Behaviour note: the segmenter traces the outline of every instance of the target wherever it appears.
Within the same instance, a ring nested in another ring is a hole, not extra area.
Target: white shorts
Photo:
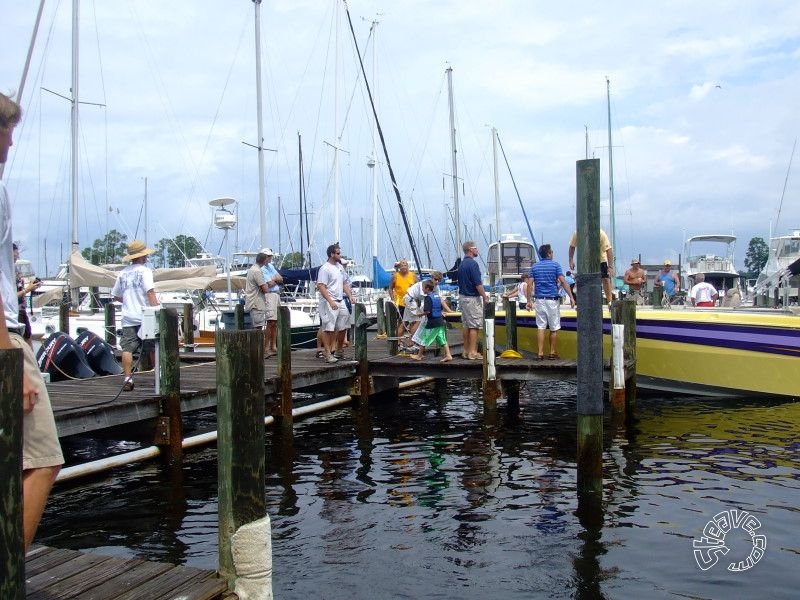
[[[343,299],[338,302],[338,309],[333,311],[327,301],[321,302],[319,311],[322,330],[327,332],[340,331],[348,329],[350,322],[350,314]]]
[[[417,302],[413,300],[405,305],[402,317],[403,322],[408,323],[416,322],[422,320],[422,315],[418,314],[419,310]]]
[[[535,299],[534,303],[534,307],[536,314],[537,329],[544,329],[548,328],[552,331],[558,331],[560,328],[560,300],[542,299]]]

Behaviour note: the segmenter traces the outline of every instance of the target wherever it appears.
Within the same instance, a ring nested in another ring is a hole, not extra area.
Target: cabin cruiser
[[[768,260],[758,277],[753,288],[756,304],[760,306],[771,305],[796,306],[800,303],[800,296],[799,292],[800,284],[800,229],[794,229],[787,235],[777,236],[770,239]]]
[[[734,266],[734,256],[736,237],[732,235],[700,235],[687,238],[685,242],[684,251],[685,263],[683,289],[689,291],[696,282],[696,275],[702,273],[705,277],[705,281],[711,284],[719,292],[720,306],[733,307],[740,306],[742,299],[741,276]]]

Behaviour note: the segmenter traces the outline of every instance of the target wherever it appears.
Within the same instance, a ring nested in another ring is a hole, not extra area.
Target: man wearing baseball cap
[[[271,248],[267,247],[260,250],[266,257],[261,269],[267,288],[265,293],[266,313],[265,344],[265,357],[269,358],[277,353],[277,326],[278,310],[280,302],[280,284],[283,282],[282,277],[272,263],[273,253]]]
[[[665,296],[666,295],[670,300],[675,294],[680,292],[680,281],[677,273],[671,270],[672,263],[669,259],[665,259],[662,268],[657,275],[653,285],[663,287]]]
[[[625,273],[623,278],[625,283],[629,286],[630,293],[629,297],[636,301],[637,305],[644,305],[644,292],[646,291],[647,273],[641,266],[640,259],[636,258],[631,260],[631,267]]]
[[[128,255],[122,258],[124,262],[131,262],[119,274],[111,292],[115,300],[122,302],[122,338],[121,342],[123,371],[125,375],[123,391],[130,391],[134,389],[132,374],[133,360],[134,355],[146,352],[150,354],[151,363],[154,363],[154,340],[142,340],[138,336],[142,321],[145,306],[158,306],[158,301],[155,294],[152,270],[146,266],[147,257],[155,251],[139,240],[134,240],[128,244]]]

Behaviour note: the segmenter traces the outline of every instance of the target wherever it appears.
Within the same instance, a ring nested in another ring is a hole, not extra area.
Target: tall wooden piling
[[[116,325],[116,310],[113,303],[109,302],[104,307],[104,337],[106,342],[116,349],[117,342]]]
[[[262,331],[252,329],[240,331],[217,331],[215,343],[217,362],[218,428],[219,546],[219,572],[233,586],[235,571],[231,549],[231,537],[239,527],[261,518],[266,514],[265,483],[264,415],[265,411],[264,366],[264,340]]]
[[[183,438],[180,387],[180,365],[178,349],[178,319],[177,310],[170,308],[162,308],[158,313],[159,335],[159,373],[156,374],[159,379],[159,388],[161,396],[161,412],[168,420],[166,431],[168,431],[167,450],[166,456],[168,463],[172,466],[180,465],[182,460],[182,446]],[[163,440],[156,440],[161,445],[165,445]]]
[[[23,412],[22,395],[23,355],[20,349],[2,349],[0,353],[0,414],[2,414],[2,427],[0,427],[0,477],[3,482],[3,491],[0,496],[0,565],[3,575],[0,579],[0,598],[19,600],[25,599],[25,561],[22,500],[22,442]]]
[[[273,413],[283,427],[291,428],[293,424],[292,407],[293,409],[292,388],[291,334],[290,311],[289,306],[279,306],[277,344],[278,354],[277,375],[279,383],[278,402]]]
[[[397,306],[391,301],[385,301],[383,305],[385,310],[386,318],[389,354],[393,356],[397,354],[398,352],[399,341],[396,336],[397,327],[400,319]]]
[[[62,296],[62,300],[59,306],[59,331],[69,334],[70,306],[71,302],[70,293],[66,290]]]
[[[577,230],[578,273],[576,279],[578,295],[577,348],[577,464],[579,490],[600,493],[602,489],[602,441],[603,409],[602,302],[599,252],[600,206],[600,159],[578,160],[576,169],[577,189],[576,216]]]
[[[504,298],[503,303],[505,313],[506,335],[506,345],[508,349],[514,350],[518,350],[518,345],[517,322],[516,318],[517,302]],[[517,412],[519,408],[519,394],[520,384],[518,380],[508,380],[503,382],[502,387],[507,399],[507,409],[512,412]]]
[[[366,310],[363,303],[357,303],[354,305],[355,325],[355,334],[354,338],[355,358],[358,364],[357,369],[357,394],[362,404],[367,404],[371,390],[367,350],[367,328],[369,324],[366,315]]]
[[[387,337],[387,327],[385,317],[384,298],[378,298],[376,302],[377,334],[377,338],[380,339]]]
[[[240,302],[237,302],[234,307],[234,326],[236,330],[242,330],[245,328],[244,307]]]
[[[489,302],[484,305],[484,320],[485,340],[483,352],[483,390],[484,408],[495,409],[497,400],[501,395],[500,382],[496,375],[496,362],[494,343],[495,317],[495,302]]]
[[[184,351],[193,353],[195,344],[194,339],[194,334],[193,303],[185,303],[183,306],[182,319],[182,323],[184,347]]]

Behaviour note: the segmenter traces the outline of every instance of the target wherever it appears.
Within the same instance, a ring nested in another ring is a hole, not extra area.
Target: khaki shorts
[[[481,329],[484,324],[484,313],[483,309],[482,298],[478,296],[468,296],[460,295],[458,303],[461,313],[462,326],[467,329]]]
[[[60,445],[47,389],[40,372],[32,348],[22,337],[15,333],[9,332],[12,343],[23,350],[24,356],[24,371],[38,392],[38,398],[31,412],[23,416],[23,470],[62,465],[64,460]]]
[[[280,295],[276,292],[270,292],[265,294],[266,314],[266,321],[276,321],[278,318],[278,311]]]

